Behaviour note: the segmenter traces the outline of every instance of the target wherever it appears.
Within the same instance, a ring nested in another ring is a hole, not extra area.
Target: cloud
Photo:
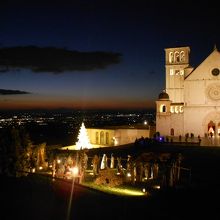
[[[65,71],[89,71],[97,69],[104,69],[110,65],[120,63],[121,59],[121,53],[105,52],[101,51],[89,52],[85,52],[73,51],[61,48],[47,47],[26,46],[24,47],[16,47],[0,48],[0,72],[6,72],[12,69],[16,69],[25,68],[30,69],[34,72],[42,72],[61,73]]]
[[[16,90],[12,90],[0,89],[0,95],[13,95],[26,94],[30,94],[32,93],[24,91]]]

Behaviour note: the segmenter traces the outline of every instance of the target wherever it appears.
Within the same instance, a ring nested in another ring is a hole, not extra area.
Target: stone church
[[[176,48],[165,48],[165,62],[166,86],[164,91],[160,93],[157,101],[156,102],[156,131],[160,133],[160,135],[167,136],[179,136],[192,135],[196,137],[220,136],[220,53],[215,46],[211,54],[195,68],[191,67],[190,62],[190,47],[178,47]]]

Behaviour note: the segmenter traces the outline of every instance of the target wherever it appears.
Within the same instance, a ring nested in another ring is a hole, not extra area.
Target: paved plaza
[[[200,138],[201,140],[200,146],[207,146],[216,147],[220,147],[220,137],[218,136],[216,137],[206,137]],[[185,145],[198,144],[199,146],[199,141],[198,137],[190,138],[188,138],[186,142],[184,138],[183,137],[180,141],[179,137],[173,137],[168,139],[171,140],[172,138],[172,142],[175,144],[179,144],[177,145],[181,144]]]

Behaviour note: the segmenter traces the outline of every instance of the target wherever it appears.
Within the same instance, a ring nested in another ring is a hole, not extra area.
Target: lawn
[[[96,190],[99,190],[106,193],[114,195],[123,196],[147,196],[151,194],[145,190],[144,188],[128,186],[125,185],[116,187],[111,187],[103,185],[98,185],[93,182],[83,182],[82,185]]]
[[[162,145],[158,146],[152,146],[142,150],[142,152],[177,152],[183,155],[182,167],[191,168],[192,174],[191,183],[190,187],[159,190],[154,194],[150,193],[148,197],[148,193],[143,195],[142,186],[140,185],[131,186],[125,185],[118,187],[112,188],[104,186],[98,186],[91,182],[83,183],[83,186],[76,184],[74,188],[71,210],[71,219],[81,220],[92,219],[116,219],[146,219],[150,220],[161,219],[199,219],[203,218],[212,219],[219,219],[219,206],[218,202],[220,194],[220,165],[220,148],[216,147],[182,146],[168,146]],[[17,179],[0,176],[1,201],[1,220],[8,220],[15,219],[15,214],[17,219],[28,220],[30,219],[35,220],[65,220],[70,194],[71,184],[67,181],[48,181],[47,179],[26,177]],[[129,190],[140,193],[140,196],[126,194]],[[127,151],[123,154],[131,153]]]

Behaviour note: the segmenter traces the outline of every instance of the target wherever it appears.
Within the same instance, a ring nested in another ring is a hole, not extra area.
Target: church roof
[[[158,97],[158,99],[160,99],[161,101],[161,99],[165,100],[169,100],[169,96],[165,91],[164,89],[163,92],[160,93]]]
[[[215,60],[216,59],[216,55],[218,55],[218,58],[220,53],[220,52],[216,46],[217,45],[215,45],[212,52],[205,58],[207,59],[205,59],[195,68],[185,77],[185,80],[189,78],[191,78],[192,75],[200,68],[202,68],[200,67],[204,65],[205,62],[207,64],[208,62],[209,64],[214,62],[211,61],[210,63],[211,58],[213,61],[213,56]]]

